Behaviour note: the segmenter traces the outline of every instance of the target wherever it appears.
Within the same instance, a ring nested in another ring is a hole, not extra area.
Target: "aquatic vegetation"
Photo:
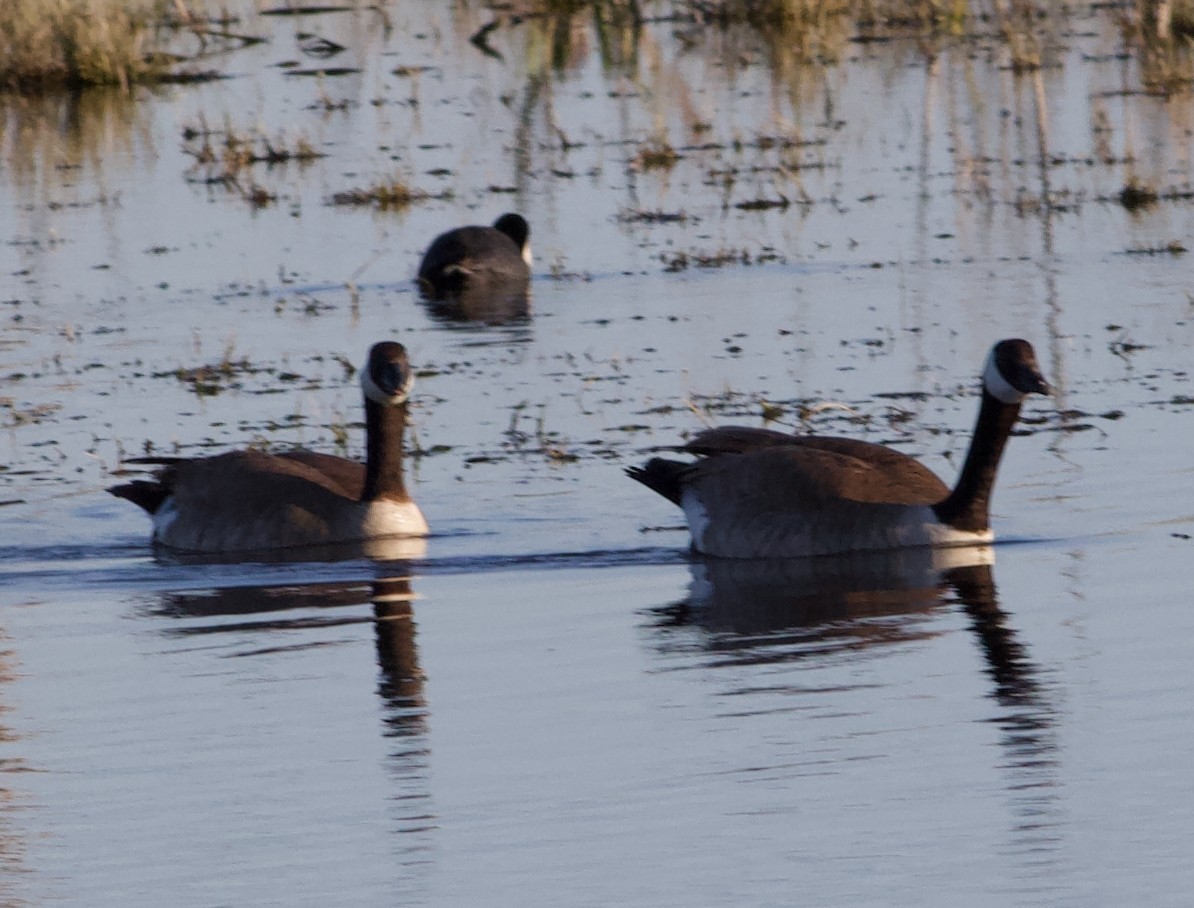
[[[622,223],[663,224],[686,224],[697,219],[683,212],[667,212],[659,210],[654,211],[633,209],[626,209],[618,213],[618,221]]]
[[[399,179],[386,180],[368,187],[354,188],[334,193],[329,202],[335,206],[365,206],[383,209],[401,209],[416,203],[432,200],[449,200],[453,197],[450,190],[434,193],[418,189]]]
[[[220,185],[240,194],[253,208],[262,208],[276,201],[278,196],[264,187],[248,171],[253,165],[264,164],[269,167],[294,162],[302,165],[324,156],[303,135],[288,144],[282,136],[272,138],[258,131],[239,132],[230,123],[221,131],[209,129],[201,117],[198,125],[188,125],[183,128],[183,151],[196,161],[188,179],[208,185]]]
[[[193,16],[181,0],[6,0],[0,6],[0,86],[25,90],[60,86],[115,85],[126,89],[133,84],[166,80],[193,81],[215,77],[210,73],[178,71],[178,64],[186,59],[167,52],[172,39],[185,28],[193,27],[199,35],[198,17]],[[237,43],[244,45],[256,39],[240,38]]]
[[[1141,210],[1156,204],[1159,199],[1159,195],[1153,187],[1145,185],[1134,179],[1130,179],[1125,185],[1117,197],[1121,205],[1129,211],[1134,212]]]
[[[235,338],[228,338],[222,357],[213,363],[191,368],[180,366],[173,370],[152,374],[154,378],[172,377],[189,386],[191,391],[200,397],[217,395],[228,388],[236,386],[237,377],[255,374],[262,371],[271,371],[253,365],[246,355],[235,355]]]
[[[1134,247],[1124,251],[1124,255],[1137,256],[1179,256],[1185,254],[1189,249],[1179,240],[1175,239],[1158,246]]]
[[[682,156],[669,144],[661,138],[655,138],[643,145],[638,151],[631,162],[633,167],[643,171],[672,169]]]
[[[0,6],[0,79],[9,86],[24,87],[47,83],[86,84],[90,83],[127,85],[144,77],[152,67],[146,52],[146,42],[159,4],[153,2],[129,3],[112,0],[13,0]]]
[[[57,402],[48,402],[26,407],[18,406],[12,397],[1,397],[0,402],[0,411],[7,411],[7,417],[1,424],[6,428],[10,429],[21,425],[42,423],[62,409],[62,404]]]
[[[721,0],[714,2],[707,0],[692,0],[687,5],[704,20],[719,25],[745,23],[758,28],[790,28],[799,27],[812,28],[826,23],[830,18],[847,15],[854,7],[866,5],[853,4],[847,0]],[[910,7],[916,4],[903,4]]]
[[[785,258],[776,251],[768,247],[764,247],[755,252],[745,249],[721,249],[709,252],[689,251],[665,252],[660,255],[660,260],[663,264],[665,272],[680,272],[692,267],[711,269],[725,267],[731,265],[745,265],[775,263],[782,263]]]
[[[1136,0],[1120,11],[1118,22],[1125,44],[1139,55],[1141,93],[1165,97],[1190,91],[1194,86],[1194,0]]]

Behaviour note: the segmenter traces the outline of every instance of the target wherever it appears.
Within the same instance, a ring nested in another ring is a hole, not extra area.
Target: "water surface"
[[[272,39],[222,62],[234,79],[118,97],[6,101],[0,176],[5,223],[0,341],[0,768],[0,899],[6,904],[321,904],[1183,905],[1191,885],[1190,638],[1190,267],[1173,247],[1193,235],[1188,104],[1138,92],[1145,75],[1107,16],[1086,9],[1051,27],[1046,69],[1017,74],[990,35],[972,43],[840,42],[833,63],[797,67],[748,35],[653,21],[631,37],[586,15],[526,20],[491,33],[498,59],[468,43],[489,14],[448,4],[389,4],[390,33],[368,12],[243,22]],[[915,556],[756,568],[691,560],[677,510],[623,477],[620,469],[710,423],[762,424],[763,403],[780,407],[783,425],[892,443],[953,480],[976,414],[976,375],[992,341],[1009,335],[1032,339],[1057,395],[1030,403],[1004,462],[993,510],[999,545],[945,561]],[[419,367],[413,488],[435,532],[422,552],[217,564],[154,555],[144,514],[104,493],[125,456],[261,444],[362,452],[358,389],[347,368],[378,338],[401,339]],[[420,300],[409,278],[435,232],[511,209],[532,221],[537,262],[529,315],[462,322]],[[244,173],[277,198],[261,208],[196,167],[182,128],[199,124],[287,141],[303,135],[328,157]],[[333,194],[396,176],[440,198],[391,212],[329,205]],[[344,45],[358,74],[318,79],[284,74],[312,30]],[[1163,198],[1137,211],[1116,201],[1130,179],[1156,187]],[[671,167],[644,167],[641,149],[664,138],[681,156]]]

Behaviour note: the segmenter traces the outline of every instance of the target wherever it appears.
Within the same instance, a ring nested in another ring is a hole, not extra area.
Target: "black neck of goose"
[[[404,438],[407,416],[407,406],[405,402],[395,406],[384,406],[366,397],[365,403],[367,447],[366,476],[362,499],[368,501],[383,499],[402,501],[409,500],[404,481]]]
[[[942,522],[959,530],[977,532],[989,529],[989,503],[999,464],[1007,441],[1020,412],[1020,403],[1010,404],[1001,402],[984,389],[979,413],[972,439],[961,473],[951,494],[933,508]]]

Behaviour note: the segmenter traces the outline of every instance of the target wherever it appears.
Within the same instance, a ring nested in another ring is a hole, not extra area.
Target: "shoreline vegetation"
[[[169,63],[154,51],[156,26],[169,12],[167,0],[10,0],[0,5],[0,84],[9,89],[25,91],[113,84],[127,90],[132,85],[153,80],[169,70]]]
[[[264,39],[235,35],[222,29],[232,21],[221,0],[4,0],[0,5],[0,90],[30,93],[107,86],[129,91],[133,85],[206,81],[219,74],[194,68],[215,42],[223,47],[256,43]],[[199,49],[193,53],[179,53],[176,48],[189,36]]]
[[[5,0],[0,5],[0,90],[28,93],[111,85],[127,92],[133,85],[205,81],[220,77],[217,71],[196,69],[197,64],[217,47],[222,51],[267,40],[231,31],[248,15],[295,15],[319,12],[300,0],[282,0],[258,9],[243,0],[127,0]],[[650,19],[697,23],[716,28],[744,27],[758,31],[777,52],[785,50],[811,63],[834,59],[825,49],[844,40],[871,41],[906,35],[921,40],[951,36],[963,41],[968,33],[996,31],[1008,46],[1014,68],[1028,71],[1042,66],[1039,44],[1050,20],[1074,12],[1074,6],[1040,0],[816,0],[521,0],[492,7],[492,18],[473,39],[483,49],[488,32],[535,18],[588,15],[637,26]],[[1191,86],[1189,58],[1194,47],[1194,0],[1122,0],[1097,6],[1100,12],[1117,18],[1126,45],[1138,49],[1162,74],[1155,81],[1169,92],[1188,91]],[[355,0],[356,5],[386,16],[385,6],[395,0]],[[198,49],[187,55],[176,50],[184,44]]]

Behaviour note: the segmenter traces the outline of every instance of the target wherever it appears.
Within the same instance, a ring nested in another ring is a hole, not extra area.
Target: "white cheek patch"
[[[991,395],[1004,404],[1019,404],[1023,399],[1025,395],[1009,383],[998,369],[994,349],[988,358],[982,374],[983,386]]]
[[[396,406],[406,401],[413,387],[414,381],[413,373],[410,373],[407,380],[399,391],[393,395],[388,394],[378,386],[372,378],[370,370],[366,368],[361,370],[360,377],[361,386],[364,394],[367,398],[383,406]]]
[[[533,267],[533,259],[530,241],[528,239],[523,246],[521,255],[528,268]]]

